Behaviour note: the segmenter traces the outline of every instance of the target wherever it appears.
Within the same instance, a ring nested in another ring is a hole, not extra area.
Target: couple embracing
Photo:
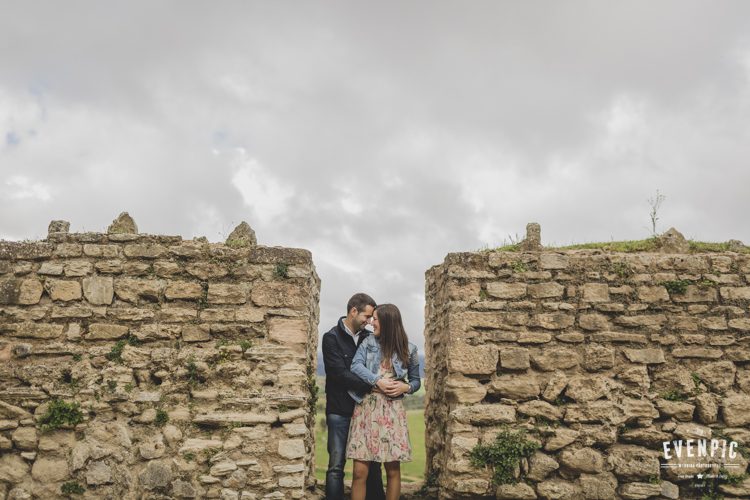
[[[326,375],[326,413],[329,462],[326,478],[326,499],[331,500],[344,499],[344,466],[348,458],[353,459],[352,500],[396,500],[400,494],[400,461],[411,461],[411,446],[409,440],[406,415],[402,400],[404,395],[416,392],[420,387],[419,364],[416,346],[408,341],[398,308],[391,304],[377,305],[368,294],[357,293],[347,302],[347,315],[339,319],[338,324],[323,336],[322,345]],[[387,484],[384,496],[380,466],[381,462],[386,469]]]

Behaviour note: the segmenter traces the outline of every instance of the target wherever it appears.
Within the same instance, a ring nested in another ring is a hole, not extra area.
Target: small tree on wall
[[[650,215],[651,227],[652,236],[657,237],[657,222],[659,219],[658,212],[662,204],[666,198],[666,196],[660,193],[657,188],[655,196],[647,200],[649,205],[651,209],[649,215]]]

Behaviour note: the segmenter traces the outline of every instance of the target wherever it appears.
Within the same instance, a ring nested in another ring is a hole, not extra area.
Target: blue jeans
[[[351,417],[334,414],[326,414],[326,418],[328,433],[327,449],[329,456],[329,462],[326,477],[326,500],[344,500],[344,468],[346,461],[346,448],[349,432]],[[385,498],[382,480],[380,462],[371,462],[367,480],[367,500],[381,500]]]

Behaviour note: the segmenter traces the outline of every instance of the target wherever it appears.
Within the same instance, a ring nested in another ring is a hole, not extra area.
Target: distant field
[[[426,456],[425,449],[425,433],[424,410],[425,387],[423,383],[419,391],[412,395],[407,395],[404,401],[407,412],[409,434],[412,447],[412,462],[401,463],[402,482],[423,482]],[[328,462],[327,443],[327,431],[325,425],[325,396],[324,392],[325,382],[325,376],[317,376],[317,383],[320,390],[315,430],[315,450],[316,478],[324,480]],[[348,460],[345,469],[345,480],[351,480],[352,474],[352,462]]]

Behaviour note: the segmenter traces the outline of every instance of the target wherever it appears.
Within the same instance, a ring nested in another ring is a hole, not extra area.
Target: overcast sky
[[[123,210],[131,213],[141,232],[223,240],[242,219],[255,228],[260,244],[309,248],[322,281],[320,331],[332,327],[352,292],[363,291],[401,308],[409,336],[423,347],[424,272],[450,252],[496,246],[524,233],[527,221],[541,222],[543,244],[648,238],[650,234],[648,198],[658,189],[667,196],[660,212],[659,230],[674,226],[688,237],[707,241],[750,240],[750,3],[738,1],[544,2],[448,2],[431,0],[404,2],[175,2],[163,1],[97,2],[4,2],[0,22],[0,239],[44,239],[50,219],[68,219],[72,232],[101,231]]]

